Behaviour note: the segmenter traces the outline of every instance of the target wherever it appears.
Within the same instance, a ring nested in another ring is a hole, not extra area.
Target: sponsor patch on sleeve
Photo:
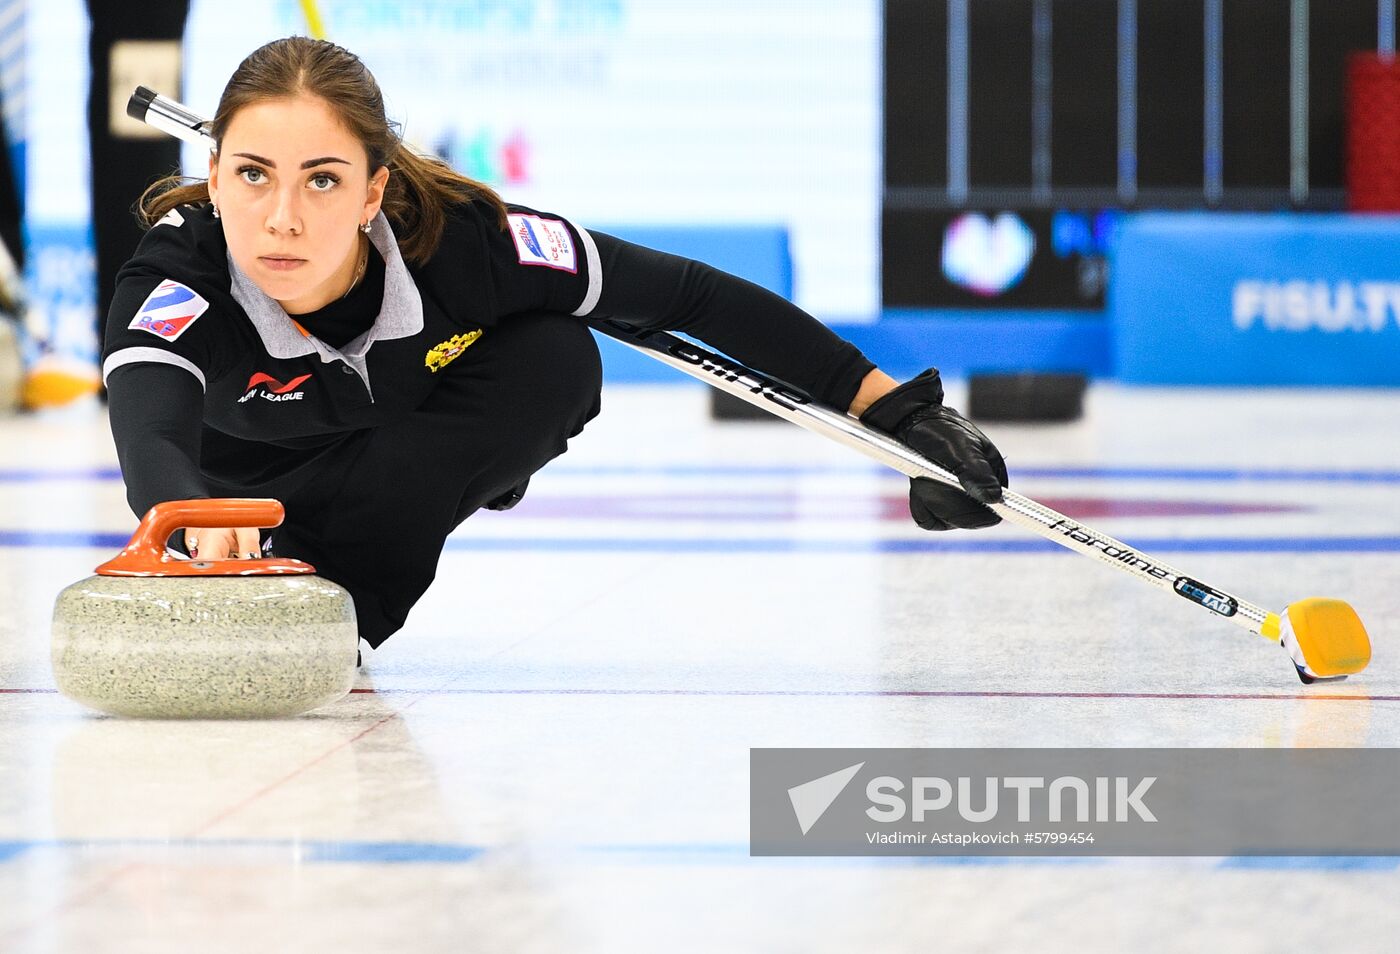
[[[207,310],[209,303],[188,287],[171,280],[165,280],[154,289],[143,303],[128,328],[143,330],[170,341],[175,340]]]
[[[515,243],[520,263],[527,265],[540,265],[570,272],[577,272],[576,251],[572,237],[563,221],[533,215],[512,213],[508,216],[512,237]]]

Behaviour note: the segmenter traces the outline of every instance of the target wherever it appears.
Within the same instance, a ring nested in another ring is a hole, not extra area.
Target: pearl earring
[[[216,219],[220,219],[220,213],[217,205],[212,205],[212,216]]]
[[[367,235],[371,232],[371,225],[368,221],[359,226],[360,231]]]

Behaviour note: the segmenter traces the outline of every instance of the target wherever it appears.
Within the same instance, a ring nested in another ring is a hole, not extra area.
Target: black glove
[[[952,409],[942,405],[943,391],[938,371],[932,368],[875,401],[860,417],[861,422],[890,435],[957,476],[965,492],[928,478],[911,478],[910,508],[917,525],[926,530],[975,529],[996,525],[1002,518],[983,504],[999,502],[1008,479],[1003,457],[983,432]]]

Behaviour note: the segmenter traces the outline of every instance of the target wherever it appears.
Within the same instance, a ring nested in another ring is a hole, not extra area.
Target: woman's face
[[[256,102],[238,110],[228,125],[217,157],[210,156],[209,195],[218,210],[230,254],[240,269],[290,314],[305,314],[341,297],[351,285],[359,259],[359,226],[378,214],[389,172],[383,166],[371,175],[365,150],[321,97],[307,95]]]

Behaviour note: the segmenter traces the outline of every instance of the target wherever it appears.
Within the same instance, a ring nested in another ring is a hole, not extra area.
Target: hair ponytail
[[[438,248],[446,223],[446,209],[449,205],[481,201],[491,207],[498,225],[504,231],[508,225],[504,203],[490,187],[462,175],[435,157],[425,157],[399,142],[386,165],[390,171],[382,208],[393,226],[404,260],[424,264]]]
[[[141,227],[148,229],[159,221],[171,210],[181,205],[209,203],[208,182],[201,180],[186,184],[187,178],[177,173],[156,181],[146,188],[134,208]]]

